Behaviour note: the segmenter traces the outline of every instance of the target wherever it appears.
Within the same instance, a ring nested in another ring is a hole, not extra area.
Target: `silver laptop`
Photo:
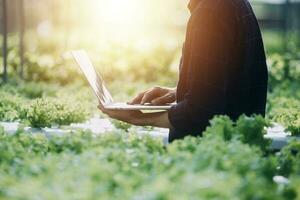
[[[84,50],[79,50],[77,51],[73,51],[71,52],[76,61],[86,78],[93,90],[99,101],[106,109],[121,110],[169,110],[173,104],[159,105],[161,106],[147,104],[145,105],[130,105],[126,103],[120,103],[114,102],[114,101],[110,93],[106,87],[102,78],[96,71],[92,63],[87,54]]]

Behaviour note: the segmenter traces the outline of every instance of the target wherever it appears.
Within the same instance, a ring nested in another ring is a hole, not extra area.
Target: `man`
[[[183,138],[188,135],[199,136],[205,129],[214,115],[228,115],[234,120],[243,114],[249,115],[258,114],[264,115],[265,113],[268,76],[264,48],[261,33],[257,21],[250,4],[247,0],[191,0],[189,4],[189,8],[191,12],[191,16],[188,23],[185,43],[181,60],[179,81],[176,89],[156,87],[148,90],[140,94],[129,103],[134,104],[143,104],[147,103],[158,104],[172,103],[176,100],[177,104],[172,107],[170,111],[161,113],[144,114],[140,112],[132,111],[111,111],[99,106],[102,111],[113,118],[136,125],[145,126],[151,126],[169,128],[170,132],[169,138],[170,142],[174,140]]]

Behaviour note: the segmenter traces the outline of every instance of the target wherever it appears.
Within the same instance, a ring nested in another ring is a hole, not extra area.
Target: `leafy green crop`
[[[3,121],[7,121],[11,122],[12,121],[16,121],[24,118],[25,114],[24,104],[25,106],[27,103],[25,100],[20,97],[15,95],[11,95],[11,94],[6,92],[0,91],[0,120]]]
[[[292,52],[294,53],[286,53],[281,55],[279,54],[275,54],[269,55],[268,59],[269,71],[269,84],[273,90],[276,86],[283,84],[281,83],[285,82],[288,82],[299,81],[300,75],[300,67],[299,63],[300,57],[298,53],[296,52]]]
[[[287,53],[281,55],[277,54],[270,55],[268,58],[269,70],[269,87],[270,93],[268,96],[268,104],[267,115],[270,120],[281,124],[289,131],[294,135],[300,135],[300,94],[299,90],[300,86],[300,67],[299,63],[300,57],[298,50],[293,52]]]
[[[188,137],[164,147],[161,141],[146,137],[139,136],[134,133],[123,134],[113,133],[95,137],[87,132],[76,132],[48,138],[41,134],[25,134],[21,130],[15,135],[8,135],[0,130],[0,199],[51,199],[55,198],[62,199],[96,199],[100,198],[107,199],[186,199],[192,197],[198,199],[294,199],[297,193],[297,181],[290,185],[277,185],[272,181],[272,177],[277,174],[277,160],[273,155],[263,156],[263,152],[259,148],[245,144],[237,139],[229,141],[224,140],[220,137],[212,137],[198,138]]]
[[[256,116],[252,117],[242,116],[234,123],[229,117],[225,116],[219,116],[221,117],[216,117],[210,121],[211,126],[207,128],[205,132],[203,133],[205,137],[219,137],[225,140],[225,141],[229,141],[234,139],[238,139],[245,143],[252,145],[259,146],[263,151],[267,151],[269,147],[270,142],[263,137],[266,133],[264,127],[268,124],[264,118],[260,116]]]
[[[300,135],[300,110],[290,109],[284,109],[273,117],[273,120],[285,126],[287,131],[289,131],[293,134],[291,135]]]
[[[289,145],[283,148],[279,154],[280,170],[281,174],[283,174],[287,176],[291,174],[298,174],[300,177],[300,141],[294,140],[295,141],[291,141]]]
[[[48,85],[37,83],[27,83],[16,85],[16,83],[9,83],[9,84],[1,86],[0,95],[0,121],[12,122],[17,121],[24,123],[28,123],[34,127],[50,127],[53,125],[68,125],[72,123],[76,123],[85,121],[89,115],[87,106],[83,106],[83,102],[88,102],[89,99],[82,95],[83,90],[79,87],[76,87],[77,91],[66,86],[66,91],[55,91],[56,85]],[[72,93],[74,97],[70,98],[70,93]],[[54,97],[60,92],[59,97]]]
[[[269,118],[273,121],[281,124],[285,127],[287,131],[289,131],[294,135],[300,135],[300,100],[291,97],[289,98],[285,97],[281,97],[279,98],[275,98],[269,101]]]
[[[113,124],[117,129],[121,129],[127,132],[129,131],[129,129],[133,126],[129,124],[118,120],[111,120],[111,121]]]
[[[70,102],[56,99],[46,98],[42,98],[40,99],[36,99],[32,101],[28,109],[27,115],[27,119],[32,127],[50,127],[53,125],[68,125],[72,123],[82,122],[87,119],[88,114],[86,110],[79,103],[75,104]]]
[[[9,93],[12,95],[20,96],[24,98],[31,99],[46,97],[52,96],[51,97],[55,96],[57,89],[57,85],[49,84],[48,84],[44,82],[36,83],[38,82],[32,82],[14,81],[10,81],[10,83],[2,86],[1,90]]]

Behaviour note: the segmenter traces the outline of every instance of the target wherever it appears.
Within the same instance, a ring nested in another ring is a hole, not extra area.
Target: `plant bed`
[[[188,137],[183,140],[164,146],[162,141],[148,136],[142,136],[130,130],[129,132],[115,130],[109,134],[95,135],[88,131],[75,131],[61,135],[55,135],[48,137],[43,134],[29,134],[19,130],[16,134],[10,135],[0,130],[0,199],[78,199],[139,199],[188,199],[192,197],[199,199],[285,199],[290,200],[299,197],[300,170],[299,172],[300,141],[293,141],[281,151],[275,154],[271,152],[266,148],[261,148],[261,143],[253,140],[246,140],[241,137],[243,133],[236,132],[229,137],[225,137],[221,130],[224,124],[212,123],[203,138]],[[259,130],[259,134],[263,134],[264,130],[259,128],[262,122],[251,119],[252,123],[248,125],[249,119],[245,118],[243,123],[237,124],[232,131],[247,127],[247,131]],[[214,122],[225,121],[221,118],[216,118]]]

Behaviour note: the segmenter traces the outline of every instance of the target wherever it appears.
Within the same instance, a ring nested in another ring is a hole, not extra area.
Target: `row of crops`
[[[203,138],[196,138],[188,137],[181,141],[177,141],[165,147],[161,142],[150,137],[140,136],[134,132],[130,133],[121,130],[96,137],[90,133],[81,131],[59,136],[47,137],[41,133],[32,135],[25,133],[21,129],[14,135],[9,135],[0,130],[0,177],[0,199],[146,199],[271,199],[294,199],[299,198],[300,170],[300,141],[293,141],[279,152],[274,153],[268,149],[269,141],[263,139],[265,120],[258,116],[252,118],[242,117],[235,123],[226,117],[215,118],[205,132]]]
[[[59,82],[59,78],[61,74],[65,74],[59,69],[64,68],[63,64],[47,65],[47,63],[31,63],[32,67],[30,71],[35,70],[41,80],[35,80],[35,82],[22,81],[12,81],[8,84],[2,85],[0,92],[0,121],[8,121],[6,122],[20,121],[26,125],[34,127],[50,127],[54,125],[67,125],[74,123],[83,122],[94,115],[97,104],[96,99],[93,97],[82,76],[75,66],[68,64],[74,68],[71,74],[74,79],[67,79],[70,83]],[[300,60],[297,54],[289,54],[285,55],[273,54],[268,59],[269,68],[270,68],[268,101],[267,108],[267,117],[270,121],[279,123],[283,125],[294,135],[300,135],[300,80]],[[132,84],[126,85],[122,84],[122,80],[128,82],[128,76],[122,76],[122,74],[127,73],[135,74],[130,70],[126,72],[122,69],[116,67],[109,70],[118,75],[117,78],[105,73],[104,74],[110,82],[108,84],[118,100],[127,100],[133,96],[138,92],[160,82],[170,84],[176,78],[168,76],[168,81],[164,75],[173,73],[171,69],[160,69],[165,64],[172,63],[169,57],[171,53],[165,53],[166,57],[161,60],[159,64],[152,63],[147,65],[140,57],[140,63],[144,63],[147,69],[157,72],[150,67],[153,65],[159,69],[161,75],[153,76],[153,80],[148,82],[142,79],[145,75],[139,74]],[[52,78],[44,78],[51,74]],[[155,54],[150,53],[149,57]],[[164,74],[163,71],[169,71]],[[157,48],[152,51],[156,52]],[[62,70],[69,70],[67,68]]]
[[[47,86],[42,84],[30,83],[24,83],[22,87],[7,85],[2,87],[0,93],[0,121],[9,122],[14,122],[18,121],[30,126],[39,128],[46,127],[51,127],[57,125],[69,125],[72,123],[84,122],[95,114],[95,109],[97,104],[87,87],[80,86],[83,88],[75,92],[75,87],[64,89],[54,89],[58,86]],[[279,123],[285,126],[287,130],[293,134],[291,135],[300,135],[300,109],[299,98],[287,96],[276,96],[276,92],[269,95],[268,110],[268,117],[270,121]],[[282,90],[289,89],[284,87]]]

